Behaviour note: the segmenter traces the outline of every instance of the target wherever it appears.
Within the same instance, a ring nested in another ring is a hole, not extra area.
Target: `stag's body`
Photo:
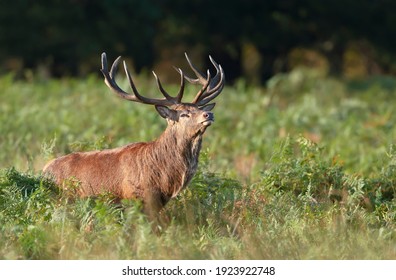
[[[159,212],[171,198],[175,196],[188,185],[196,171],[203,135],[207,127],[211,125],[214,120],[213,115],[210,111],[215,104],[205,104],[218,95],[222,89],[224,81],[223,73],[221,67],[212,61],[218,71],[216,85],[210,84],[210,73],[206,79],[188,62],[199,78],[195,80],[185,77],[179,68],[182,80],[180,91],[176,98],[169,96],[163,89],[158,78],[156,77],[158,85],[166,99],[150,99],[140,96],[135,87],[125,65],[125,69],[135,95],[127,94],[116,85],[114,78],[118,60],[114,63],[109,74],[107,70],[106,56],[102,54],[102,70],[107,85],[122,98],[143,103],[155,105],[158,112],[168,123],[168,127],[157,140],[150,142],[133,143],[122,147],[100,151],[82,152],[74,153],[57,158],[47,164],[43,169],[44,173],[52,177],[59,186],[67,187],[69,180],[77,182],[77,193],[83,197],[95,195],[102,193],[110,193],[120,199],[142,199],[145,211],[151,215]],[[184,86],[184,78],[193,83],[201,83],[203,87],[192,103],[181,103]]]
[[[60,185],[68,179],[76,179],[79,183],[79,195],[83,197],[109,192],[121,199],[129,199],[134,198],[141,199],[148,208],[158,211],[168,202],[170,198],[175,196],[188,185],[196,171],[198,163],[198,159],[202,141],[202,132],[192,137],[187,137],[180,135],[180,130],[173,126],[169,126],[156,141],[148,142],[133,143],[122,147],[100,151],[83,152],[73,153],[53,160],[44,168],[44,172],[51,174],[56,179],[56,183]]]

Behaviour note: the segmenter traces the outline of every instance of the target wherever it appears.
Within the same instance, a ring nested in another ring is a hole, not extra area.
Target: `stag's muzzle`
[[[214,122],[214,114],[211,112],[204,112],[202,116],[203,116],[204,120],[203,119],[202,123],[209,126],[210,125]]]

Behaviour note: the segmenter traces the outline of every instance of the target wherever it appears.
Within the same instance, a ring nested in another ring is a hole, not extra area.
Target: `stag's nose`
[[[206,120],[214,121],[214,114],[211,112],[205,112],[204,111],[203,116],[205,119]]]

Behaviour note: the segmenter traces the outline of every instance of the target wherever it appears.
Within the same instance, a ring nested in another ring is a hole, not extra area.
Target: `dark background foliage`
[[[396,67],[394,61],[396,21],[394,14],[396,10],[396,2],[389,0],[370,1],[340,0],[281,0],[277,1],[261,0],[238,1],[234,0],[185,0],[102,0],[98,1],[80,0],[18,0],[10,1],[0,0],[0,72],[13,71],[21,75],[25,69],[40,70],[49,76],[76,75],[85,75],[94,71],[98,72],[100,52],[106,51],[111,58],[123,54],[138,72],[145,68],[159,67],[183,58],[183,52],[187,51],[203,61],[204,56],[211,54],[226,67],[228,81],[244,75],[252,81],[260,83],[276,73],[289,70],[299,64],[319,67],[332,74],[349,73],[350,67],[357,69],[357,76],[375,74],[396,74]]]

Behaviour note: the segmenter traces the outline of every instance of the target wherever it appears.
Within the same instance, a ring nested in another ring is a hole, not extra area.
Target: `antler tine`
[[[133,91],[135,98],[135,99],[140,100],[144,102],[144,97],[140,95],[135,85],[128,69],[125,61],[123,61],[124,70],[126,74],[127,78],[131,88]]]
[[[188,63],[190,67],[193,71],[197,77],[197,79],[193,79],[189,77],[185,76],[185,77],[190,83],[195,84],[202,84],[207,81],[206,80],[206,79],[200,71],[193,65],[188,56],[186,52],[185,55],[185,56]]]
[[[106,53],[103,52],[101,55],[101,62],[102,68],[100,69],[103,74],[105,75],[106,72],[107,74],[108,70],[108,66]]]
[[[177,102],[180,103],[182,99],[184,93],[185,81],[185,76],[183,72],[180,68],[175,68],[178,73],[179,73],[181,77],[180,88],[178,93],[176,97]]]
[[[218,96],[221,92],[224,87],[224,83],[225,77],[224,72],[221,66],[222,65],[218,65],[220,74],[220,79],[218,83],[211,89],[206,92],[204,97],[201,97],[201,98],[197,103],[198,106],[202,106],[202,105],[206,104]]]
[[[192,102],[194,104],[198,102],[202,97],[203,93],[204,94],[208,87],[210,83],[211,79],[211,75],[209,70],[207,70],[207,78],[203,86],[200,90],[196,95]]]
[[[120,97],[127,100],[132,101],[153,105],[160,105],[169,106],[177,103],[176,99],[170,96],[162,87],[156,75],[154,74],[157,80],[158,85],[161,91],[165,98],[160,99],[148,98],[140,95],[135,85],[128,69],[125,61],[123,61],[123,66],[131,88],[134,94],[129,94],[120,88],[115,81],[115,77],[116,73],[121,57],[118,57],[114,62],[109,73],[106,53],[102,53],[101,59],[102,63],[102,67],[101,71],[105,78],[105,82],[108,87]]]
[[[174,98],[168,94],[162,86],[162,85],[159,78],[153,70],[152,73],[154,76],[156,80],[157,84],[158,87],[161,92],[165,97],[168,100],[174,100]]]
[[[216,69],[216,73],[214,77],[214,79],[217,79],[218,74],[219,76],[220,69],[220,65],[215,62],[213,58],[209,55],[209,58],[211,62],[215,68]]]

